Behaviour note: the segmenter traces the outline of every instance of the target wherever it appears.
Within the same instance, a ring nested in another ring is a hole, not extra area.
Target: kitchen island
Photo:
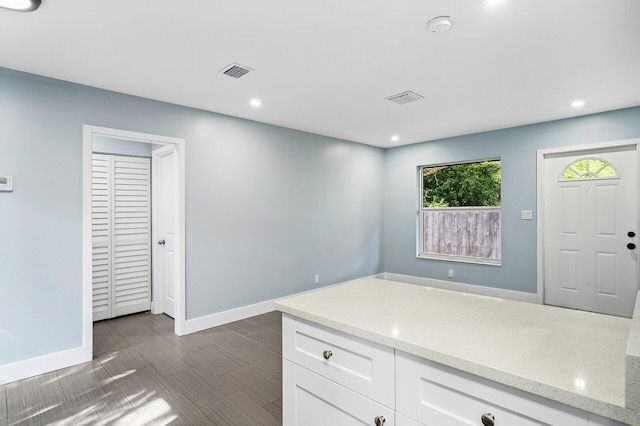
[[[283,312],[283,415],[285,424],[312,424],[324,414],[309,411],[329,411],[346,399],[350,405],[338,407],[333,424],[357,418],[353,424],[442,425],[536,425],[540,424],[611,425],[622,423],[640,425],[640,412],[635,410],[639,395],[626,395],[626,381],[632,382],[639,372],[625,370],[625,364],[637,365],[633,352],[626,359],[627,343],[638,341],[631,336],[632,320],[623,318],[432,288],[372,278],[368,278],[277,301],[275,308]],[[320,396],[310,397],[310,388],[319,389]]]

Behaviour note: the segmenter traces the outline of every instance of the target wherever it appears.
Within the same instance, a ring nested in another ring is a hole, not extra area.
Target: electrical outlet
[[[321,283],[320,282],[320,277],[319,275],[315,275],[314,279],[314,283],[317,284]]]
[[[524,220],[532,220],[532,211],[530,210],[523,210],[521,213],[521,219]]]
[[[4,191],[9,192],[13,191],[13,177],[11,176],[0,176],[0,191]]]
[[[454,276],[454,271],[453,269],[449,269],[448,273],[448,277],[451,278],[455,277]]]

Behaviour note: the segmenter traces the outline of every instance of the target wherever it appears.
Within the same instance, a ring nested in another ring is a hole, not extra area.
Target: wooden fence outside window
[[[501,223],[500,219],[501,211],[500,207],[471,207],[469,208],[426,208],[421,211],[422,234],[421,255],[440,255],[458,257],[474,258],[480,260],[501,261]]]

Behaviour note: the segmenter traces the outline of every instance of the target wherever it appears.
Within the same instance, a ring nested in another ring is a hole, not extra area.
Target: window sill
[[[496,266],[500,267],[502,263],[501,260],[497,260],[474,258],[457,256],[443,255],[422,253],[415,256],[419,259],[436,260],[455,262],[476,264],[492,266]]]

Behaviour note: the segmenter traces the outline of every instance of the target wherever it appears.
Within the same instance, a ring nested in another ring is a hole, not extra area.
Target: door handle
[[[637,246],[633,243],[629,243],[628,242],[627,247],[630,250],[634,250],[636,247]]]
[[[166,242],[165,243],[165,239],[160,239],[162,240],[158,240],[158,244],[161,245],[163,245],[164,246]]]

